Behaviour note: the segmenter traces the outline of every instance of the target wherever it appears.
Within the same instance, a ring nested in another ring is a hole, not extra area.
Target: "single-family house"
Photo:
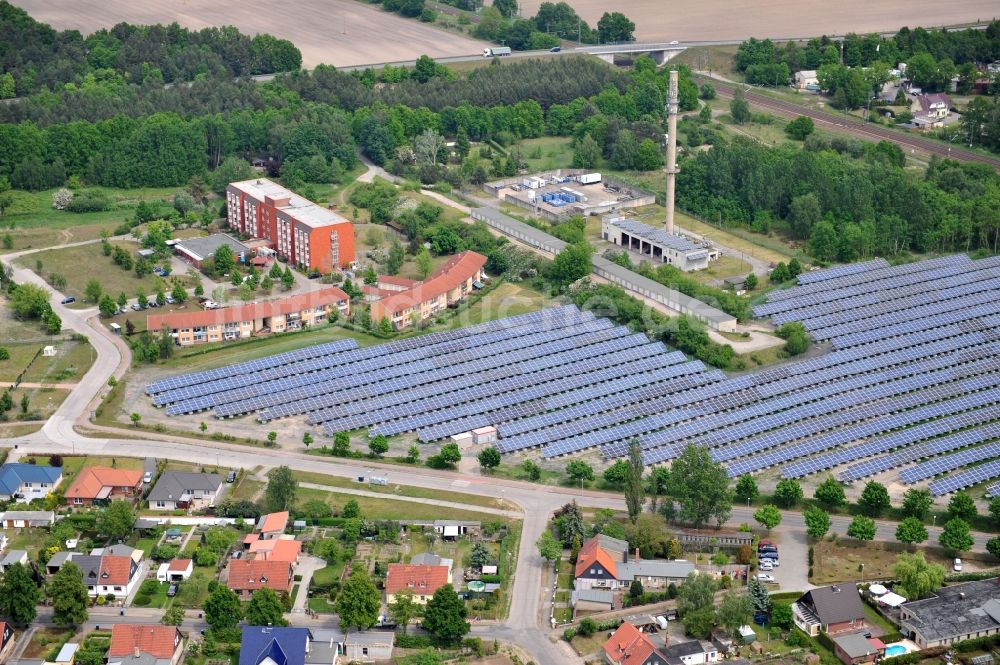
[[[14,635],[15,631],[13,625],[5,621],[0,621],[0,662],[6,662],[9,655],[15,644]]]
[[[257,524],[256,531],[260,533],[260,538],[265,539],[277,538],[284,534],[288,524],[289,518],[289,511],[282,511],[261,516]]]
[[[188,472],[166,471],[159,476],[156,484],[148,494],[147,501],[151,510],[201,509],[214,506],[217,495],[223,483],[222,476],[215,474]]]
[[[856,584],[846,583],[813,589],[802,595],[792,606],[794,623],[802,630],[811,636],[815,636],[822,632],[829,634],[857,631],[867,628],[865,611]]]
[[[415,603],[426,604],[438,588],[451,583],[451,572],[449,568],[442,566],[403,564],[388,564],[385,585],[386,601],[387,605],[393,603],[397,594],[404,593],[411,593]]]
[[[294,566],[298,564],[302,549],[302,542],[295,539],[277,538],[266,540],[256,540],[251,542],[247,556],[251,559],[288,562]]]
[[[952,105],[950,98],[945,93],[928,93],[915,96],[911,104],[911,111],[915,117],[922,117],[934,120],[943,120],[949,116]]]
[[[448,568],[449,572],[449,584],[452,580],[454,564],[453,559],[440,556],[430,552],[423,552],[411,558],[410,563],[414,565],[444,566]]]
[[[387,631],[350,632],[344,639],[344,658],[348,663],[361,662],[387,661],[391,659],[394,643],[394,633]]]
[[[839,635],[835,635],[832,639],[835,655],[846,665],[858,665],[864,663],[873,663],[882,659],[885,655],[885,644],[876,638],[867,638],[861,633],[856,632]]]
[[[52,511],[7,511],[0,514],[0,527],[5,528],[46,527],[51,527],[55,521],[55,513]]]
[[[61,467],[56,467],[23,463],[8,463],[0,466],[0,500],[7,501],[13,500],[20,503],[25,503],[35,499],[43,499],[56,489],[62,481],[63,476]]]
[[[107,655],[107,665],[176,665],[183,654],[183,638],[177,627],[157,624],[113,624],[109,649]]]
[[[583,545],[577,559],[574,588],[579,590],[592,588],[613,589],[629,587],[634,580],[639,580],[645,589],[654,589],[665,588],[671,583],[680,584],[696,569],[691,562],[678,560],[642,559],[637,552],[630,554],[627,542],[600,534],[587,540]]]
[[[665,647],[661,652],[665,658],[668,665],[697,665],[720,662],[720,657],[717,647],[709,641],[690,640],[689,641],[676,643]]]
[[[255,590],[268,587],[277,593],[291,592],[293,581],[292,565],[288,562],[276,561],[236,559],[229,564],[230,571],[227,586],[244,600],[249,600]]]
[[[157,580],[161,582],[180,582],[188,579],[193,571],[193,561],[190,559],[174,559],[174,560],[160,564],[157,573]]]
[[[102,505],[117,499],[135,501],[141,494],[143,472],[139,470],[119,469],[107,467],[87,467],[80,471],[65,493],[65,502],[71,506]]]
[[[13,549],[6,552],[0,560],[0,571],[5,571],[9,567],[16,564],[24,565],[28,565],[28,556],[27,551],[18,549]]]
[[[109,548],[93,550],[89,555],[72,552],[60,552],[55,554],[46,565],[46,573],[53,574],[69,562],[81,568],[84,583],[87,587],[89,596],[93,597],[113,595],[119,598],[126,598],[141,581],[144,575],[141,563],[142,550],[134,550],[132,554],[121,553],[117,554],[111,553]]]
[[[964,640],[1000,634],[1000,577],[983,580],[956,584],[940,588],[931,598],[903,603],[900,607],[900,632],[911,639],[922,649],[953,644]]]
[[[317,640],[309,629],[296,627],[244,626],[242,634],[239,665],[336,665],[341,645],[338,640]]]
[[[668,665],[666,657],[658,650],[649,636],[642,632],[630,623],[626,622],[621,624],[618,628],[603,645],[603,660],[608,665]]]

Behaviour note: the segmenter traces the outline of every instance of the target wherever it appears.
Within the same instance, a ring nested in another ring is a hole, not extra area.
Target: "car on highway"
[[[678,45],[679,43],[679,41],[677,40],[673,40],[669,42],[669,45]]]
[[[561,52],[561,47],[559,46],[555,46],[550,49],[550,52],[554,53],[558,53]]]
[[[769,574],[763,573],[757,573],[757,580],[761,582],[768,583],[776,583],[775,577]]]
[[[74,303],[76,300],[74,296],[67,296],[62,299],[60,303],[64,305]]]

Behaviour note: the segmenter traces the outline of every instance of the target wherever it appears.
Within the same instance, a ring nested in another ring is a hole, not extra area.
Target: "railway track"
[[[819,125],[868,140],[887,140],[914,151],[919,151],[961,161],[987,164],[1000,171],[1000,158],[991,157],[955,146],[950,146],[918,136],[907,134],[860,121],[848,116],[838,115],[775,99],[750,90],[745,93],[745,99],[753,106],[767,110],[783,117],[809,116]],[[711,79],[702,78],[700,82],[711,83],[721,97],[730,98],[734,96],[736,87]]]

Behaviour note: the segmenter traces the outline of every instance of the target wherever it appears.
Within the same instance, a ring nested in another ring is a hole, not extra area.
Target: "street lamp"
[[[861,570],[861,584],[863,587],[864,583],[864,569],[865,565],[866,564],[862,563],[860,564]]]

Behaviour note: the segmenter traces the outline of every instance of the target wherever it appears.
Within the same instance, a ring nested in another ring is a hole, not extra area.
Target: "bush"
[[[576,630],[572,628],[568,628],[564,630],[562,637],[567,642],[571,642],[576,635]]]
[[[594,619],[587,617],[581,621],[577,630],[578,634],[584,637],[588,637],[594,634],[599,629],[597,623]]]

